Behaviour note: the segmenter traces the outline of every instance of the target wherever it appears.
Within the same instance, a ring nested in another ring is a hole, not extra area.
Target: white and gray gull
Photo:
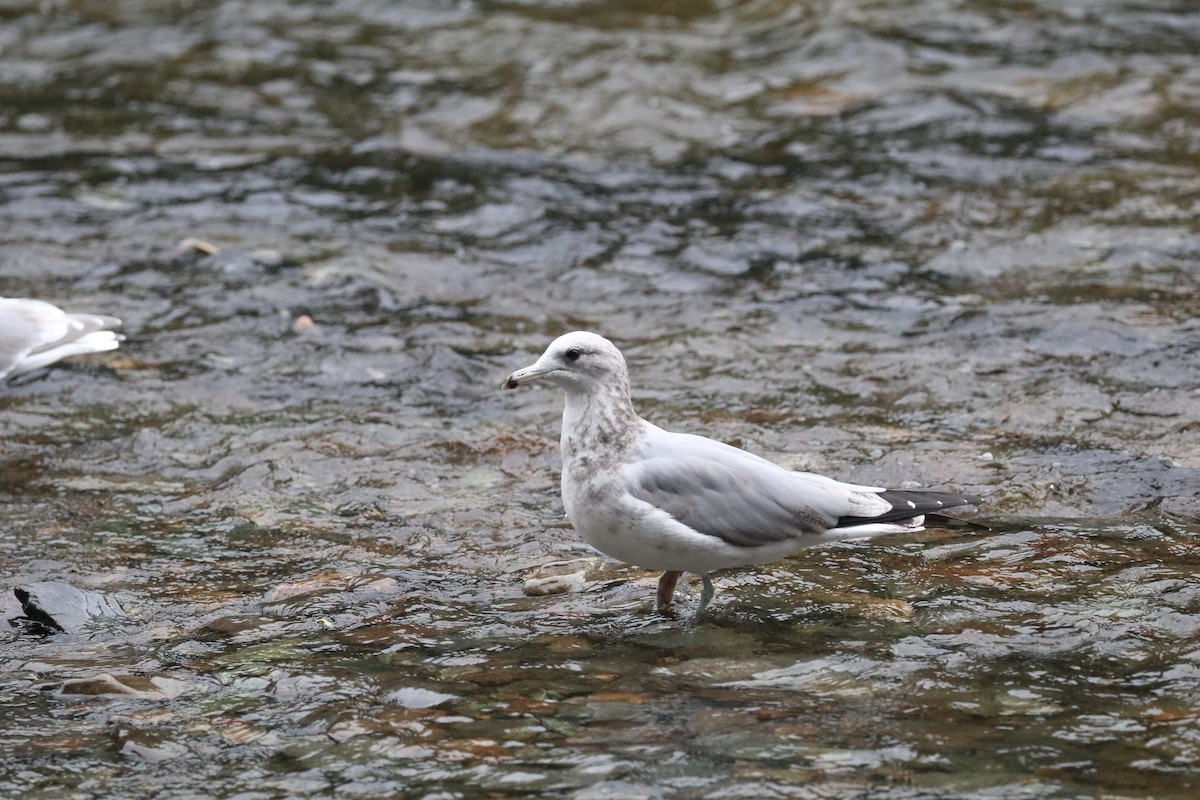
[[[633,408],[625,359],[610,341],[594,333],[579,331],[559,336],[535,363],[508,376],[501,386],[511,390],[537,379],[558,387],[566,394],[561,437],[563,505],[574,528],[591,546],[612,557],[647,569],[664,570],[658,585],[657,606],[662,611],[672,604],[677,581],[684,570],[699,575],[703,584],[698,615],[713,597],[711,571],[772,562],[803,548],[839,540],[923,530],[924,514],[977,503],[976,497],[938,492],[902,491],[844,483],[819,475],[788,470],[744,450],[701,436],[666,431],[640,418]]]
[[[40,300],[20,298],[0,298],[0,380],[48,365],[68,356],[115,350],[124,337],[111,329],[121,325],[121,320],[114,317],[81,313],[68,313],[49,303]]]

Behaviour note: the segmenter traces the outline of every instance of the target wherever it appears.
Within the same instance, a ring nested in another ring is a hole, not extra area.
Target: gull
[[[116,349],[124,337],[110,329],[120,326],[121,320],[113,317],[91,314],[68,313],[49,303],[40,300],[19,298],[0,298],[0,380],[48,365],[68,356],[106,351]]]
[[[660,613],[672,606],[678,579],[684,571],[699,575],[703,584],[697,616],[714,597],[711,571],[768,563],[805,548],[833,541],[923,530],[924,514],[978,503],[976,497],[941,492],[896,490],[845,483],[819,475],[790,470],[743,450],[702,436],[667,431],[641,418],[632,405],[627,367],[621,352],[609,340],[592,332],[576,331],[557,338],[534,364],[509,375],[501,386],[509,390],[537,380],[558,387],[566,394],[561,436],[563,506],[574,528],[592,547],[614,558],[646,569],[663,570],[655,596]]]

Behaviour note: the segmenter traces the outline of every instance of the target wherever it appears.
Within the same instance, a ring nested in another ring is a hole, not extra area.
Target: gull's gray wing
[[[672,433],[650,426],[637,461],[627,465],[622,476],[631,495],[662,510],[698,532],[717,537],[733,545],[748,547],[821,534],[837,525],[839,519],[850,515],[875,516],[891,508],[891,504],[877,497],[880,489],[841,483],[821,476],[789,471],[747,452],[703,437]]]

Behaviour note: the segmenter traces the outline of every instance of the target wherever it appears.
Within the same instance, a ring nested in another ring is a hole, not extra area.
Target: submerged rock
[[[595,558],[585,558],[568,561],[551,562],[537,567],[533,574],[524,580],[523,591],[526,596],[543,596],[570,592],[581,591],[588,581],[595,578],[595,573],[606,564],[604,560]]]
[[[28,584],[14,588],[14,593],[28,619],[54,631],[72,633],[78,633],[95,618],[122,618],[126,616],[125,611],[115,599],[97,592],[77,588],[68,583],[47,581]]]
[[[37,688],[62,696],[125,696],[153,700],[171,699],[187,692],[191,687],[188,682],[162,675],[147,675],[111,674],[106,672],[90,676],[66,679],[60,682],[43,684]]]

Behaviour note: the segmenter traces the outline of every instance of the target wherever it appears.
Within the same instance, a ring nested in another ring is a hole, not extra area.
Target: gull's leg
[[[703,573],[700,575],[702,582],[702,588],[699,605],[696,611],[697,618],[702,613],[713,598],[715,591],[712,581],[707,573]]]
[[[682,574],[682,571],[667,571],[662,574],[659,581],[656,595],[657,605],[657,610],[661,612],[665,611],[673,604],[675,590],[678,580]]]

